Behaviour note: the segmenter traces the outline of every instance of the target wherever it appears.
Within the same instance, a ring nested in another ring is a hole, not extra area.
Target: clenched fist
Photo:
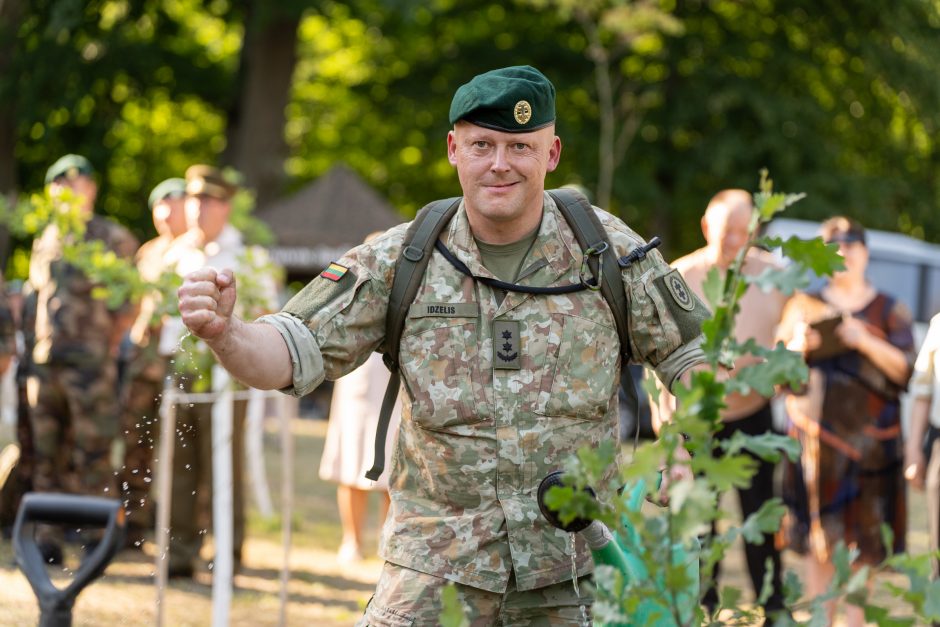
[[[220,271],[210,267],[206,267],[187,275],[178,291],[179,309],[183,322],[192,334],[204,340],[210,341],[221,337],[228,329],[231,323],[233,310],[236,299],[236,285],[234,273],[227,269]]]

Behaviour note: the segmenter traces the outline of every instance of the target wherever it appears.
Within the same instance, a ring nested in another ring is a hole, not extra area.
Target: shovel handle
[[[24,523],[68,524],[78,526],[87,526],[105,527],[113,524],[124,526],[125,514],[120,502],[114,499],[63,494],[30,493],[25,495],[22,501],[20,515]]]

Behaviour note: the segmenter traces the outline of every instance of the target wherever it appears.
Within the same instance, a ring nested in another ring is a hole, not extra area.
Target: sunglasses
[[[854,243],[865,243],[865,236],[856,233],[844,232],[834,234],[825,240],[825,244]]]

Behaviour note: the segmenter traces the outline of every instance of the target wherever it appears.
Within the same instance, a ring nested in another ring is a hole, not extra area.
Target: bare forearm
[[[251,387],[264,390],[281,389],[291,385],[293,372],[291,358],[287,347],[280,333],[270,325],[259,323],[247,323],[237,318],[233,317],[227,331],[215,339],[206,341],[220,363],[234,378]]]
[[[910,366],[903,352],[890,343],[877,337],[869,336],[859,347],[859,351],[863,353],[867,358],[893,382],[899,385],[906,385],[910,374]]]

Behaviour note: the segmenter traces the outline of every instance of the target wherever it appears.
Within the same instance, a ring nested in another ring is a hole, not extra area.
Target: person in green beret
[[[161,294],[151,293],[142,298],[138,315],[122,346],[122,378],[120,394],[124,457],[119,476],[123,499],[126,504],[127,522],[126,546],[136,549],[142,548],[146,532],[154,529],[155,509],[150,493],[153,482],[153,457],[158,429],[157,419],[167,367],[167,357],[158,353],[161,323],[154,318]],[[185,210],[186,184],[185,178],[168,178],[156,185],[150,193],[148,202],[157,236],[143,244],[137,252],[135,260],[140,277],[150,283],[156,282],[167,268],[166,255],[176,239],[187,231]]]
[[[584,541],[552,527],[540,514],[536,496],[540,481],[582,447],[616,440],[622,346],[608,300],[579,280],[585,253],[544,182],[562,156],[562,142],[555,132],[555,88],[544,74],[529,66],[515,66],[480,74],[456,90],[450,109],[446,149],[463,194],[437,241],[403,325],[398,362],[404,390],[403,409],[389,475],[391,503],[380,551],[386,565],[359,625],[439,625],[442,589],[452,582],[471,625],[590,625],[592,597],[584,581],[594,568]],[[373,351],[384,352],[392,281],[410,224],[404,224],[344,254],[278,312],[247,323],[232,314],[237,289],[233,272],[206,268],[188,274],[178,294],[181,318],[194,335],[203,339],[234,377],[252,386],[303,396],[326,379],[336,380],[364,362]],[[699,326],[708,311],[653,249],[641,259],[617,271],[627,297],[630,352],[634,360],[648,364],[668,388],[704,361]],[[619,219],[598,208],[592,208],[618,258],[638,249],[645,242]]]
[[[82,271],[62,259],[64,242],[75,235],[62,233],[51,223],[34,242],[29,267],[29,283],[35,295],[34,327],[23,331],[32,337],[30,367],[26,387],[34,444],[33,491],[58,492],[114,497],[119,493],[109,459],[112,442],[118,435],[117,358],[119,344],[135,316],[136,308],[129,302],[114,307],[93,296],[95,285]],[[94,168],[86,157],[70,153],[57,160],[46,172],[47,192],[58,202],[76,202],[85,224],[84,241],[102,241],[106,249],[127,260],[133,257],[139,243],[125,227],[93,212],[97,191]],[[36,535],[44,559],[53,564],[62,563],[62,530],[41,526]],[[91,531],[81,534],[87,550],[94,546],[101,535]]]

